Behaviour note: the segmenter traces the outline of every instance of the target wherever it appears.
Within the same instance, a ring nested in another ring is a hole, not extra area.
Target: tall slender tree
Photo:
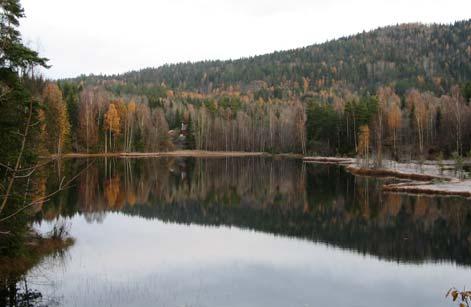
[[[48,83],[44,88],[42,98],[45,111],[44,113],[46,136],[46,144],[49,151],[54,153],[61,154],[65,142],[70,132],[70,126],[67,109],[60,90],[56,83]]]

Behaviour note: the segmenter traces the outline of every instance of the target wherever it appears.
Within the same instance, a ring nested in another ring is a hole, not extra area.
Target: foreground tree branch
[[[24,134],[23,132],[21,147],[18,155],[16,161],[15,166],[10,177],[10,179],[0,207],[0,214],[1,214],[5,207],[7,203],[17,175],[23,155],[30,127],[33,111],[33,103],[32,99],[30,99],[28,119],[26,124]]]
[[[47,201],[52,197],[57,194],[69,188],[70,187],[72,182],[80,176],[83,172],[87,170],[94,164],[95,160],[91,161],[93,162],[88,163],[86,167],[73,177],[71,179],[64,183],[65,177],[63,177],[59,185],[59,188],[53,192],[45,196],[35,200],[25,205],[13,213],[7,216],[0,219],[0,223],[12,218],[27,209],[33,206]]]

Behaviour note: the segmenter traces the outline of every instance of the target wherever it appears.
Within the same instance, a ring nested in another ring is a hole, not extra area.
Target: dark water
[[[298,160],[259,158],[222,158],[218,159],[169,159],[117,160],[99,161],[80,174],[73,187],[56,196],[36,213],[37,228],[46,232],[57,220],[66,221],[76,242],[63,257],[46,259],[17,284],[21,291],[26,285],[43,295],[39,302],[64,306],[455,306],[443,297],[450,287],[471,287],[471,203],[462,198],[433,198],[381,193],[379,180],[349,175],[341,167],[305,164]],[[60,177],[78,173],[86,165],[87,160],[72,160],[59,167],[52,167],[45,181],[46,190],[54,190]]]

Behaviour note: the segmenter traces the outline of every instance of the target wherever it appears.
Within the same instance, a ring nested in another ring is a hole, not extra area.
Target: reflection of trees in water
[[[85,212],[90,212],[97,211],[95,206],[98,199],[101,195],[99,187],[100,185],[100,180],[97,166],[93,166],[80,175],[78,179],[78,187],[79,185],[78,194],[78,204],[81,209]]]
[[[102,220],[106,211],[119,211],[128,214],[182,223],[195,223],[207,225],[230,225],[323,242],[399,261],[449,260],[467,264],[471,263],[470,239],[471,215],[467,200],[455,198],[438,198],[405,196],[381,193],[381,182],[372,178],[352,176],[336,166],[306,165],[297,160],[282,160],[253,157],[249,158],[203,159],[168,159],[118,160],[108,161],[106,170],[100,165],[91,168],[80,177],[76,191],[68,191],[70,203],[65,207],[52,201],[42,211],[71,216],[79,212],[86,214],[88,220]]]
[[[108,160],[106,172],[100,165],[92,166],[79,177],[75,191],[71,189],[68,194],[77,193],[77,203],[72,205],[78,211],[86,214],[91,213],[119,210],[127,206],[131,207],[137,205],[151,205],[157,202],[164,202],[168,204],[183,202],[193,202],[229,204],[248,207],[255,207],[264,208],[271,204],[278,204],[287,210],[292,207],[302,207],[305,202],[304,176],[301,170],[303,166],[299,161],[293,161],[253,158],[247,159],[229,158],[227,159],[148,159],[140,161],[132,160],[117,160],[112,163]],[[44,210],[51,208],[60,209],[53,201]]]
[[[318,186],[317,192],[308,188],[308,197],[311,205],[317,207],[312,209],[314,213],[313,219],[317,218],[322,227],[315,223],[311,224],[315,234],[311,238],[366,253],[371,253],[389,259],[401,261],[450,260],[465,264],[471,264],[471,252],[469,246],[469,236],[471,229],[471,211],[467,200],[458,198],[435,198],[423,196],[407,196],[395,194],[381,194],[381,181],[365,177],[355,177],[340,171],[339,176],[327,176],[323,173],[311,169],[311,175],[308,174],[308,186]],[[328,184],[328,177],[343,178],[335,184]]]

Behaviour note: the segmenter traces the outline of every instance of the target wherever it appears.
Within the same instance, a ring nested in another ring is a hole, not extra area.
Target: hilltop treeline
[[[120,88],[125,91],[138,90],[141,86],[164,85],[175,90],[195,91],[207,94],[220,91],[235,90],[242,92],[261,91],[264,98],[283,98],[292,93],[300,94],[309,91],[317,91],[335,86],[343,86],[355,91],[366,91],[375,92],[378,86],[392,84],[401,95],[413,87],[423,91],[432,91],[438,95],[445,94],[452,86],[469,80],[471,73],[471,21],[467,20],[450,25],[442,25],[406,24],[387,27],[302,48],[236,60],[222,61],[212,61],[166,65],[156,68],[149,68],[119,75],[105,76],[91,76],[84,79],[91,82],[106,81],[116,81],[125,85]]]

